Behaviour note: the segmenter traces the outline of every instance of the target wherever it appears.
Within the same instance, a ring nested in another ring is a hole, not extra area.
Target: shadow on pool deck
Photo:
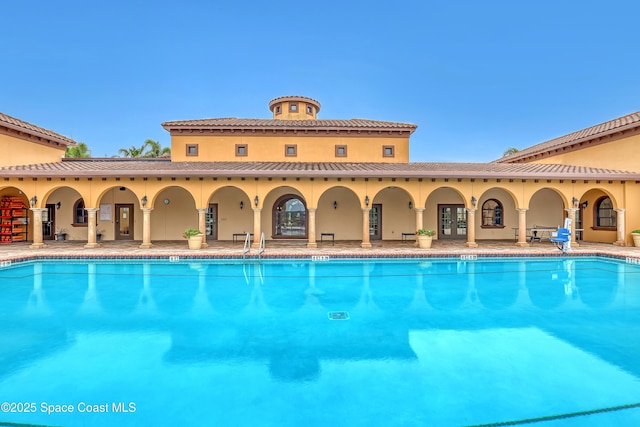
[[[483,256],[562,256],[561,252],[549,242],[536,243],[525,247],[515,246],[514,240],[486,241],[478,241],[478,248],[466,248],[463,241],[434,240],[432,249],[418,249],[412,241],[374,241],[371,248],[360,248],[360,241],[339,241],[332,243],[318,243],[318,248],[311,249],[306,247],[306,240],[295,240],[275,241],[271,240],[267,241],[263,257],[310,257],[315,255],[335,257],[397,257],[478,255]],[[208,241],[209,247],[198,250],[189,250],[185,240],[154,242],[152,249],[139,249],[140,241],[111,241],[101,242],[101,247],[88,249],[84,247],[85,241],[47,241],[44,249],[31,249],[27,243],[0,244],[0,260],[22,259],[32,257],[71,257],[94,256],[112,257],[123,256],[144,257],[171,256],[225,257],[243,257],[243,242],[233,243],[229,241]],[[576,255],[607,255],[623,257],[640,257],[640,248],[615,246],[611,244],[582,242],[572,251]],[[257,256],[257,249],[251,249],[250,256]]]

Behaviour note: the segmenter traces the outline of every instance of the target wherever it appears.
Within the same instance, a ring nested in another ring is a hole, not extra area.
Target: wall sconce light
[[[165,198],[163,201],[164,204],[167,205],[171,203],[169,202],[171,202],[169,198]]]
[[[408,204],[408,208],[411,210],[413,208],[413,204],[412,201],[409,201]]]
[[[579,200],[575,197],[573,197],[572,200],[573,205],[576,209],[578,206]]]
[[[148,200],[146,195],[144,195],[141,199],[142,208],[143,207],[145,207],[147,203],[147,199]]]
[[[477,199],[473,196],[471,197],[471,201],[472,207],[474,207],[475,208],[477,203]]]
[[[58,210],[61,208],[61,202],[57,202],[55,206],[57,211]]]
[[[254,205],[257,207],[259,203],[259,197],[256,195],[254,199]]]
[[[244,205],[243,201],[240,201],[239,206],[241,210],[243,209]]]
[[[337,205],[338,205],[336,200],[335,202],[334,200],[333,205],[334,209],[337,209]]]
[[[368,208],[370,200],[367,194],[365,197],[365,204]]]
[[[37,196],[34,196],[30,199],[31,207],[35,207],[36,204],[38,199],[37,200]]]
[[[586,209],[588,205],[588,201],[586,201],[582,203],[582,208],[585,209]]]

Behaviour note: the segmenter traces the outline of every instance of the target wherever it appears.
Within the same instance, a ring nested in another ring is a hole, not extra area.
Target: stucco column
[[[88,216],[88,240],[87,244],[85,244],[84,248],[95,248],[100,247],[100,244],[96,242],[97,230],[97,213],[99,210],[99,208],[84,208],[87,212]]]
[[[316,212],[316,208],[308,208],[308,238],[307,248],[317,248],[316,235],[316,218],[315,214]]]
[[[370,214],[371,208],[362,208],[363,216],[363,220],[362,239],[361,248],[371,248],[372,246],[370,242]]]
[[[252,248],[259,248],[260,246],[261,224],[261,208],[253,208],[254,214],[254,228],[253,226],[254,232],[254,239],[252,244]]]
[[[206,215],[207,209],[205,208],[198,208],[198,226],[199,230],[203,233],[203,237],[202,248],[206,248],[209,246],[208,245],[206,241]]]
[[[421,229],[424,228],[423,221],[423,214],[425,209],[423,208],[415,208],[415,215],[416,213],[415,220],[415,229],[416,231]],[[418,240],[416,236],[414,246],[419,246]]]
[[[571,220],[571,242],[570,246],[573,247],[578,247],[579,245],[577,242],[576,238],[577,234],[576,229],[576,213],[578,210],[578,208],[568,208],[564,210],[568,211],[567,212],[567,218]]]
[[[529,245],[526,238],[526,216],[527,208],[518,208],[518,241],[516,242],[516,246],[523,247]]]
[[[475,214],[478,208],[467,208],[467,241],[465,244],[466,247],[473,248],[479,247],[475,240]]]
[[[33,213],[33,243],[29,247],[32,249],[39,249],[47,246],[43,243],[42,225],[43,225],[42,219],[43,213],[48,210],[45,208],[29,208]]]
[[[139,248],[146,249],[150,248],[153,246],[151,242],[151,219],[150,215],[154,208],[141,208],[143,215],[143,241]]]
[[[617,246],[626,246],[625,237],[626,232],[625,229],[625,209],[615,209],[617,216],[616,220],[617,232],[617,236],[616,240],[613,244]]]

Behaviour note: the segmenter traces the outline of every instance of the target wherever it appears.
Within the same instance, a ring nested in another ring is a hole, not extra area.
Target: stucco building
[[[356,119],[340,120],[320,118],[321,103],[305,96],[278,97],[268,104],[270,119],[220,118],[166,122],[161,125],[171,134],[171,158],[143,159],[107,158],[63,159],[65,148],[76,141],[0,113],[0,201],[23,204],[24,218],[3,211],[2,241],[28,240],[33,248],[42,247],[59,232],[66,232],[67,239],[85,241],[87,247],[99,246],[98,236],[105,240],[137,240],[144,247],[152,247],[154,241],[179,240],[185,228],[195,227],[206,233],[207,241],[234,240],[250,232],[255,246],[264,232],[266,239],[299,239],[312,248],[329,239],[349,241],[366,248],[375,240],[404,240],[421,227],[436,230],[436,239],[454,239],[471,248],[482,244],[482,240],[511,239],[517,246],[529,245],[529,230],[535,226],[558,227],[569,217],[580,232],[572,234],[586,241],[631,245],[630,231],[640,227],[640,173],[635,156],[640,148],[640,113],[635,113],[551,140],[489,163],[426,163],[409,161],[410,138],[417,126],[413,124]],[[12,229],[22,227],[21,238]]]

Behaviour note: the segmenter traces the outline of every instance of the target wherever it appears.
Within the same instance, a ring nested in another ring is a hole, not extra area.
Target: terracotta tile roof
[[[559,137],[527,148],[519,151],[511,155],[495,160],[495,162],[506,163],[530,161],[545,154],[552,154],[557,150],[574,148],[589,141],[634,129],[640,128],[640,112],[635,112],[594,126]]]
[[[64,136],[43,128],[36,126],[24,121],[15,118],[0,112],[0,125],[10,129],[28,134],[37,137],[46,139],[65,145],[74,145],[78,142]]]
[[[65,159],[61,162],[5,167],[0,169],[0,178],[11,177],[169,177],[311,177],[322,178],[327,177],[360,178],[422,178],[533,179],[565,179],[640,180],[640,173],[578,166],[547,164],[461,163],[425,163],[419,162],[402,164],[390,163],[347,163],[257,162],[172,162],[168,159],[110,159]]]
[[[414,132],[418,125],[404,123],[368,120],[364,119],[336,120],[285,120],[263,119],[217,118],[165,122],[161,125],[168,131],[177,130],[247,130],[286,130],[309,131],[331,130],[352,131],[392,131],[396,130]]]

